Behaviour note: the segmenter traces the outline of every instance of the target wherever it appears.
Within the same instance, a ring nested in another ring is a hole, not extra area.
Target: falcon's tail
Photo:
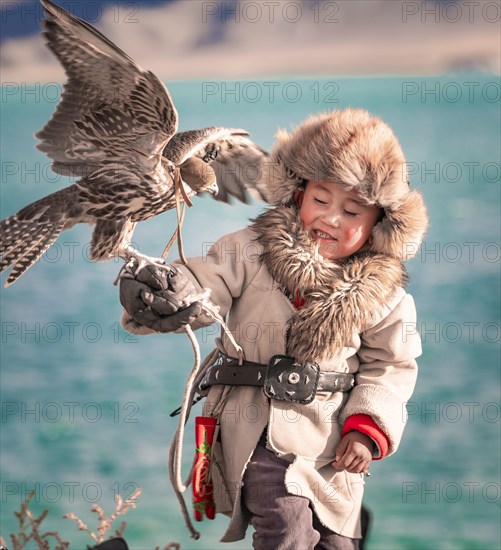
[[[46,197],[29,205],[14,215],[0,222],[0,273],[13,266],[4,286],[10,286],[35,263],[55,241],[63,230],[72,226],[77,220],[70,220],[64,208],[59,207],[71,197],[71,186]]]
[[[64,227],[63,223],[56,224],[48,223],[42,227],[38,227],[29,221],[19,220],[15,214],[14,216],[0,222],[0,273],[13,266],[12,270],[4,285],[6,287],[12,284],[34,264],[56,240]]]

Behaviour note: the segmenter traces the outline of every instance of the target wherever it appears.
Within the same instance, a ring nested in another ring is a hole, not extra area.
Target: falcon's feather
[[[178,118],[171,98],[166,88],[152,72],[143,70],[128,56],[92,26],[68,13],[48,0],[41,0],[47,15],[44,24],[47,44],[62,64],[68,77],[60,102],[52,118],[36,136],[41,142],[37,147],[55,161],[59,172],[77,176],[82,174],[79,169],[85,165],[87,175],[92,167],[99,167],[102,162],[136,162],[139,168],[149,171],[155,169],[164,146],[177,130]]]
[[[174,181],[179,173],[187,197],[211,188],[217,179],[220,192],[216,199],[228,202],[229,194],[247,203],[247,190],[264,199],[256,176],[268,154],[250,140],[247,131],[216,127],[177,133],[178,116],[169,92],[154,74],[139,67],[132,59],[92,26],[67,12],[49,0],[40,0],[47,14],[43,23],[47,44],[64,67],[67,79],[59,104],[51,119],[37,135],[40,141],[38,148],[50,157],[54,171],[60,174],[80,177],[77,182],[29,205],[0,224],[0,272],[13,266],[5,285],[11,284],[33,265],[62,232],[78,223],[96,224],[92,239],[90,258],[100,260],[123,254],[131,239],[136,223],[175,207]]]

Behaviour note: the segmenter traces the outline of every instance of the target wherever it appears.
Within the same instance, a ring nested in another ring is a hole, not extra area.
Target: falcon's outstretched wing
[[[242,202],[248,203],[248,193],[258,199],[267,201],[266,189],[261,183],[264,164],[269,156],[268,152],[249,139],[249,134],[246,130],[217,127],[209,127],[204,129],[182,132],[175,135],[166,146],[163,155],[176,164],[180,164],[189,157],[194,156],[203,159],[210,164],[216,175],[219,192],[213,197],[217,200],[228,203],[232,195]]]
[[[177,129],[177,113],[167,89],[154,74],[141,68],[126,54],[90,25],[60,8],[49,0],[40,0],[46,12],[44,24],[47,43],[64,67],[68,80],[64,88],[61,100],[52,118],[37,135],[41,142],[37,147],[53,160],[53,168],[57,173],[73,176],[86,176],[103,162],[136,163],[144,173],[155,169],[165,145]]]

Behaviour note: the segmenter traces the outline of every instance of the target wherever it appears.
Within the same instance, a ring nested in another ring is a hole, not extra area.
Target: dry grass
[[[9,550],[23,550],[30,541],[35,542],[39,550],[69,550],[70,542],[64,541],[57,531],[41,532],[41,525],[49,511],[45,510],[36,518],[28,507],[35,493],[33,490],[22,504],[19,512],[13,512],[19,521],[19,533],[8,535],[12,544]],[[125,501],[119,494],[116,498],[116,506],[114,512],[108,517],[102,507],[97,504],[92,505],[91,511],[97,514],[98,518],[97,530],[93,532],[88,527],[75,513],[66,513],[63,517],[76,523],[78,530],[87,532],[94,544],[98,545],[106,540],[106,536],[112,528],[112,524],[119,516],[123,516],[130,509],[136,509],[137,499],[141,493],[141,489],[137,488]],[[109,538],[122,537],[127,522],[122,521],[119,526]],[[180,550],[180,543],[172,542],[162,548],[162,550]],[[4,539],[0,535],[0,550],[7,550],[7,545]],[[153,550],[160,550],[159,545]]]

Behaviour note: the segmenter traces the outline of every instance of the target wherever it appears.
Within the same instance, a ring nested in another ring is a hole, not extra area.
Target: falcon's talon
[[[134,275],[129,271],[127,262],[126,264],[125,262],[120,268],[120,269],[114,281],[113,280],[113,285],[116,286],[121,279],[126,278],[134,278]]]
[[[153,257],[143,254],[138,251],[129,244],[124,247],[120,254],[124,261],[124,263],[114,283],[115,284],[122,278],[136,278],[142,269],[149,265],[154,265],[161,269],[167,270],[169,275],[172,271],[172,267],[167,264],[163,258]],[[126,272],[123,275],[122,272]]]
[[[123,279],[132,279],[136,278],[130,273],[126,272],[122,274],[119,273],[113,282],[113,286],[117,286],[119,281]]]

